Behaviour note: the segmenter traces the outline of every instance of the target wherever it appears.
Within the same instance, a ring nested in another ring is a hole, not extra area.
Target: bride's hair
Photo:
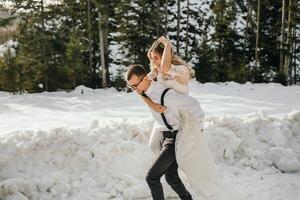
[[[190,65],[183,60],[180,56],[174,55],[172,48],[171,50],[172,57],[171,60],[171,64],[176,65],[183,65],[187,67],[189,69],[190,73],[190,79],[191,79],[195,77],[195,72]],[[154,41],[151,47],[148,52],[148,57],[150,57],[150,53],[154,51],[155,52],[159,54],[162,57],[164,51],[164,47],[163,43],[157,42],[159,41]],[[152,63],[150,63],[150,66],[152,70],[153,68]]]

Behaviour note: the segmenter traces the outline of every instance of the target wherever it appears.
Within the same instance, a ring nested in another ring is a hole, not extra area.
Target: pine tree
[[[190,9],[190,19],[195,22],[189,25],[189,38],[190,42],[189,57],[184,59],[189,60],[193,63],[196,77],[197,80],[201,82],[212,82],[216,81],[215,73],[216,71],[216,66],[214,60],[214,53],[211,43],[212,45],[211,35],[208,33],[212,31],[211,30],[212,16],[209,15],[210,6],[212,6],[210,1],[203,1],[200,5],[196,7],[197,10]],[[194,7],[196,5],[190,4]],[[196,28],[200,26],[202,28]]]
[[[157,19],[157,1],[144,0],[140,1],[135,1],[130,4],[128,0],[122,0],[116,8],[117,22],[119,25],[117,29],[119,36],[115,37],[121,46],[121,52],[124,56],[120,62],[124,65],[135,63],[139,63],[143,65],[147,68],[149,63],[148,59],[146,55],[149,47],[156,37],[157,24],[161,22],[156,21]]]
[[[259,26],[260,30],[258,30],[259,34],[259,49],[258,47],[259,53],[259,67],[255,68],[255,72],[254,79],[251,81],[258,82],[266,82],[275,81],[277,75],[279,71],[280,51],[280,42],[279,40],[281,33],[280,29],[281,25],[281,3],[275,0],[268,1],[264,0],[260,0],[260,22]],[[255,41],[255,36],[250,35],[251,41]],[[254,2],[254,7],[257,8],[258,6],[257,2]],[[258,16],[257,9],[254,9],[256,17]],[[251,28],[257,29],[257,26]]]
[[[79,38],[78,35],[78,30],[75,29],[71,34],[69,37],[69,42],[66,46],[66,65],[68,70],[72,77],[72,87],[74,90],[76,86],[81,82],[80,80],[83,73],[84,67],[83,59],[82,58],[82,54],[84,47],[83,43],[79,40],[77,39]]]
[[[15,57],[13,56],[11,51],[9,47],[6,53],[5,53],[3,58],[1,59],[0,60],[0,87],[2,90],[15,93],[19,89],[18,86],[19,86],[18,81],[20,78],[18,75],[17,70],[17,66],[15,62]]]
[[[206,37],[208,36],[204,36],[200,45],[198,48],[195,48],[195,52],[197,56],[194,61],[194,65],[196,80],[203,83],[208,82],[214,82],[216,81],[215,72],[216,69],[214,64],[213,61],[213,49],[210,47],[208,38]]]
[[[238,76],[232,73],[240,70],[239,68],[245,66],[240,65],[240,51],[239,44],[234,41],[240,41],[240,36],[231,26],[235,21],[237,10],[236,4],[234,1],[226,2],[225,0],[221,0],[216,2],[213,6],[213,11],[216,16],[214,20],[215,31],[212,35],[212,39],[215,46],[216,61],[217,63],[216,80],[218,81],[235,80]]]

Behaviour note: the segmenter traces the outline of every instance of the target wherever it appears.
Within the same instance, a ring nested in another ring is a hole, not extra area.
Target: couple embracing
[[[128,69],[126,75],[127,85],[143,98],[145,103],[149,106],[152,115],[155,120],[155,124],[149,142],[150,148],[157,157],[145,176],[150,189],[153,200],[165,200],[162,186],[160,179],[164,175],[167,182],[182,200],[242,200],[243,198],[236,192],[227,187],[218,179],[216,170],[205,141],[203,133],[204,113],[198,100],[189,95],[188,83],[193,77],[193,70],[190,66],[177,56],[173,54],[171,41],[164,37],[160,37],[150,48],[147,55],[150,61],[151,70],[148,74],[142,65],[131,65]],[[178,168],[184,173],[190,186],[193,191],[188,191],[178,174]]]

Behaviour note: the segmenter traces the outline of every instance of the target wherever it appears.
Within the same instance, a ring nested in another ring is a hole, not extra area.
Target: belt
[[[164,138],[176,138],[176,134],[178,133],[178,130],[173,130],[175,131],[162,131]]]

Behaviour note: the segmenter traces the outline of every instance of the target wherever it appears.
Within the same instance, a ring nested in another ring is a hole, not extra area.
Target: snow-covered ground
[[[145,173],[152,161],[153,157],[147,146],[147,142],[153,122],[147,108],[138,96],[133,93],[117,92],[113,89],[101,90],[94,90],[79,86],[75,91],[69,93],[63,92],[17,95],[0,92],[0,199],[20,200],[27,199],[39,200],[56,199],[80,200],[131,199],[150,199],[149,190],[144,179]],[[203,84],[194,82],[190,84],[191,90],[190,94],[199,100],[206,114],[205,133],[210,149],[214,156],[221,177],[242,193],[250,200],[298,200],[300,195],[300,86],[284,87],[277,84],[248,84],[241,85],[233,82],[216,84],[211,83]],[[166,185],[168,198],[176,196]]]

